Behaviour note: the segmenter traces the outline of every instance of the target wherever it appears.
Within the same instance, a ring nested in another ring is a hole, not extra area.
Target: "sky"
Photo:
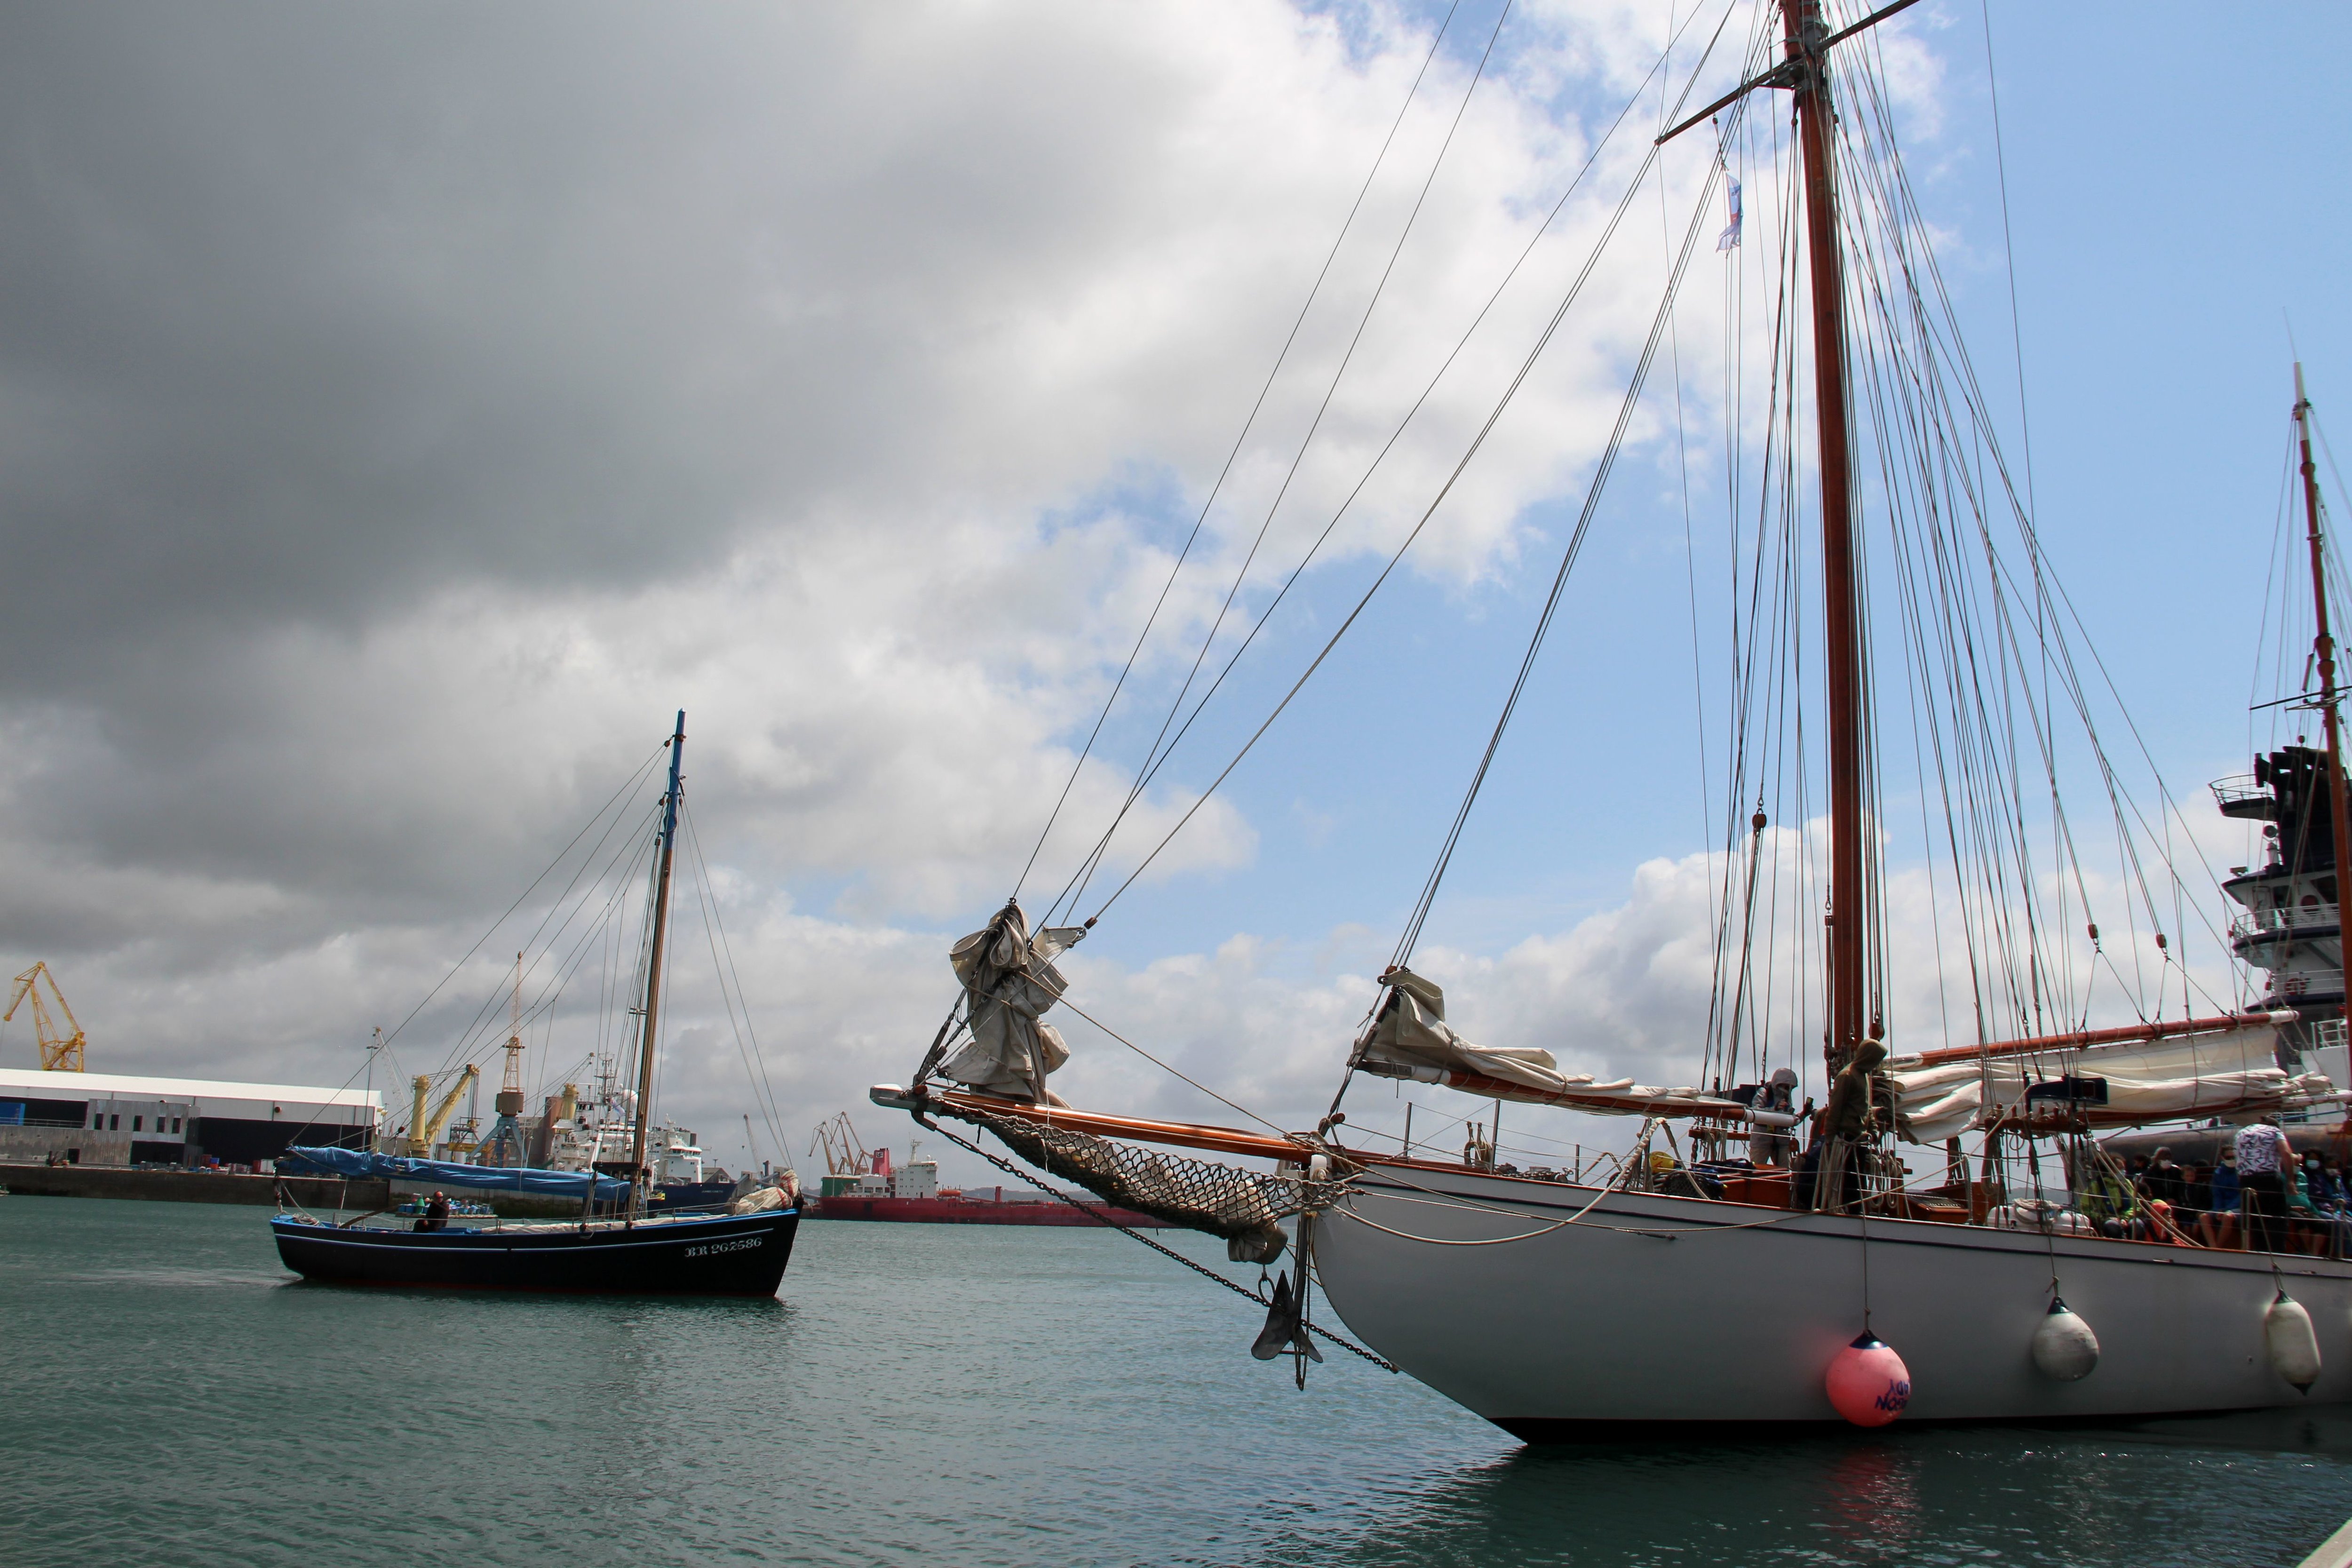
[[[1721,7],[1520,5],[95,5],[0,16],[0,496],[14,593],[0,622],[0,945],[12,972],[46,960],[89,1033],[92,1069],[336,1084],[445,1067],[467,1019],[498,993],[504,910],[688,710],[687,787],[783,1126],[749,1136],[806,1166],[809,1128],[850,1109],[870,1142],[904,1148],[867,1084],[904,1079],[953,998],[947,946],[1003,902],[1069,783],[1025,897],[1067,877],[1134,774],[1270,513],[1223,643],[1254,624],[1293,564],[1524,251],[1520,270],[1122,829],[1097,900],[1199,806],[1066,965],[1096,1019],[1243,1107],[1286,1125],[1310,1123],[1485,742],[1649,324],[1668,243],[1706,194],[1707,151],[1688,138],[1412,550],[1298,698],[1203,805],[1220,770],[1339,624],[1451,468],[1589,252]],[[2339,285],[2351,129],[2327,68],[2352,44],[2352,16],[2315,2],[2235,12],[2217,32],[2209,7],[1928,0],[1883,26],[1907,166],[2011,460],[2029,458],[2032,508],[2055,567],[2159,777],[2218,867],[2242,850],[2202,797],[2205,780],[2243,770],[2296,353],[2325,425],[2336,387],[2352,387],[2352,308]],[[1680,1083],[1696,1071],[1723,801],[1707,795],[1673,390],[1694,442],[1710,403],[1712,282],[1694,289],[1423,940],[1465,1034],[1543,1047],[1574,1069]],[[681,951],[662,1103],[740,1161],[743,1116],[761,1123],[710,967]],[[1169,1115],[1233,1114],[1088,1026],[1069,1024],[1068,1098]],[[527,1075],[543,1089],[572,1069],[595,1035],[594,997],[560,1005]],[[1514,1112],[1544,1148],[1621,1132]],[[1745,4],[1690,105],[1729,86]],[[1111,719],[1075,765],[1165,588]],[[0,1060],[32,1065],[25,1017],[0,1032]],[[2232,986],[2218,951],[2195,961],[2218,994]],[[2195,853],[2183,856],[2211,911],[2221,908]]]

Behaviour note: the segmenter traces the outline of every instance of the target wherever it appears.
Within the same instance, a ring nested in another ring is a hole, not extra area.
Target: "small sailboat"
[[[348,1177],[383,1177],[472,1192],[517,1192],[579,1199],[578,1221],[502,1222],[437,1214],[411,1222],[381,1223],[375,1215],[338,1222],[302,1213],[280,1214],[270,1222],[282,1263],[309,1280],[339,1284],[640,1294],[773,1296],[787,1267],[801,1212],[795,1183],[754,1191],[718,1213],[672,1214],[651,1212],[656,1173],[648,1160],[649,1115],[638,1115],[625,1164],[573,1171],[478,1165],[343,1149],[299,1147],[297,1155]],[[647,954],[640,1005],[635,1105],[650,1107],[680,795],[685,715],[681,710],[668,744],[668,773],[656,843]]]
[[[1015,1156],[1110,1201],[1225,1238],[1234,1261],[1296,1264],[1272,1286],[1261,1355],[1292,1354],[1303,1381],[1318,1290],[1370,1352],[1528,1440],[1853,1423],[2107,1419],[2352,1400],[2352,1275],[2341,1227],[2296,1221],[2225,1240],[2127,1191],[2101,1132],[2170,1124],[2213,1142],[2273,1117],[2335,1130],[2345,1102],[2341,903],[2352,886],[2327,564],[2299,371],[2296,405],[2316,633],[2308,678],[2285,698],[2324,715],[2326,742],[2265,756],[2253,781],[2218,790],[2226,815],[2271,825],[2271,863],[2232,877],[2237,957],[2273,974],[2267,993],[2194,1008],[2169,872],[2095,732],[2080,742],[2119,843],[2121,897],[2084,878],[2053,730],[2091,717],[2031,510],[2008,479],[1894,146],[1885,89],[1860,37],[1912,1],[1833,20],[1821,0],[1759,6],[1736,89],[1696,114],[1660,112],[1654,149],[1720,114],[1712,191],[1748,101],[1788,93],[1784,216],[1771,324],[1766,459],[1729,471],[1734,557],[1746,550],[1725,831],[1711,858],[1716,959],[1696,1083],[1677,1089],[1569,1072],[1539,1045],[1475,1045],[1448,1022],[1446,992],[1408,961],[1455,840],[1445,846],[1345,1059],[1329,1112],[1306,1130],[1175,1123],[1066,1105],[1047,1086],[1069,1048],[1047,1016],[1069,989],[1057,962],[1096,925],[1007,904],[950,955],[961,994],[910,1081],[871,1095],[961,1142],[947,1122],[985,1130]],[[1885,860],[1895,829],[1885,731],[1908,716],[1916,739],[1925,862],[1946,981],[1902,987]],[[1504,1105],[1640,1121],[1630,1152],[1516,1164],[1497,1129]],[[1466,1135],[1458,1160],[1345,1100],[1363,1081],[1452,1100]],[[1695,209],[1648,343],[1655,350],[1706,214]],[[2091,1026],[2092,984],[2126,989],[2130,1021]],[[1858,522],[1866,500],[1889,520],[1874,567]],[[1811,488],[1802,483],[1800,408],[1811,405]],[[2003,557],[1995,522],[2021,541],[2021,561]],[[1719,251],[1739,243],[1737,193]],[[1872,638],[1873,602],[1895,628]]]

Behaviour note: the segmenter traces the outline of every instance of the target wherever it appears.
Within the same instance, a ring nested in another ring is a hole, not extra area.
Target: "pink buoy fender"
[[[1894,1422],[1904,1411],[1912,1392],[1906,1366],[1894,1350],[1866,1331],[1835,1355],[1827,1373],[1826,1390],[1832,1405],[1843,1418],[1859,1426],[1876,1427]]]

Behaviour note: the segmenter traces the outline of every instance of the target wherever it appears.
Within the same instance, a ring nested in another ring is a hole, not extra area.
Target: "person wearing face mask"
[[[2309,1217],[2303,1222],[2308,1237],[2304,1249],[2311,1253],[2334,1255],[2341,1251],[2336,1234],[2345,1205],[2345,1194],[2336,1175],[2326,1168],[2323,1156],[2315,1151],[2305,1153],[2296,1171],[2301,1202]]]

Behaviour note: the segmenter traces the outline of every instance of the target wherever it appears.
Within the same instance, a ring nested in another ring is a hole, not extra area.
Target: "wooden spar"
[[[1888,1068],[1903,1071],[2000,1057],[2047,1053],[2245,1028],[2273,1026],[2295,1021],[2299,1015],[2290,1010],[2214,1016],[2080,1031],[1933,1051],[1891,1059]]]
[[[1832,1073],[1843,1066],[1866,1034],[1864,964],[1874,909],[1864,879],[1864,675],[1851,495],[1850,426],[1846,388],[1842,278],[1825,42],[1827,32],[1819,0],[1784,0],[1786,66],[1791,71],[1802,160],[1814,369],[1822,552],[1824,635],[1831,807],[1827,1061]]]
[[[2298,429],[2301,470],[2306,509],[2308,542],[2315,617],[2315,648],[2321,687],[2321,703],[2328,767],[2334,861],[2334,900],[2339,910],[2339,970],[2345,969],[2340,912],[2352,893],[2352,826],[2347,826],[2347,806],[2334,641],[2331,634],[2318,497],[2309,427],[2309,402],[2305,391],[2302,365],[2294,365],[2295,395],[2294,417]]]
[[[958,1090],[933,1090],[926,1097],[931,1110],[961,1118],[1012,1118],[1039,1125],[1139,1142],[1199,1149],[1240,1157],[1299,1162],[1321,1148],[1307,1133],[1279,1136],[1204,1124],[1171,1122],[980,1096]],[[1570,1091],[1554,1095],[1473,1073],[1449,1072],[1446,1085],[1481,1097],[1623,1114],[1705,1115],[1729,1120],[1744,1120],[1746,1108],[1731,1100]],[[876,1102],[896,1107],[905,1104],[905,1090],[876,1089]],[[1349,1158],[1387,1161],[1392,1158],[1350,1149]]]
[[[633,1142],[630,1205],[632,1216],[642,1210],[650,1117],[653,1071],[657,1040],[656,1026],[680,786],[684,714],[679,710],[673,736],[667,793],[665,797],[644,1007],[644,1019]]]
[[[1572,1088],[1558,1091],[1540,1089],[1485,1075],[1454,1069],[1444,1069],[1443,1085],[1477,1097],[1530,1104],[1549,1105],[1605,1114],[1646,1115],[1697,1115],[1745,1120],[1747,1108],[1736,1101],[1704,1096],[1667,1096]]]
[[[1308,1142],[1204,1124],[1180,1123],[1078,1110],[1064,1107],[1000,1100],[955,1090],[933,1091],[926,1098],[933,1109],[961,1117],[1009,1118],[1088,1134],[1202,1150],[1239,1156],[1300,1162],[1318,1150]]]

